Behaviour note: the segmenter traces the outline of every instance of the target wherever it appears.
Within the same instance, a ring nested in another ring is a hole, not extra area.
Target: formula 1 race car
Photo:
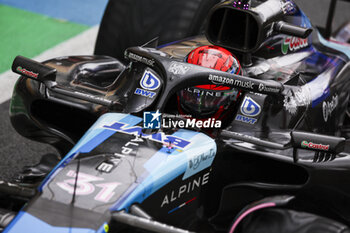
[[[326,40],[292,0],[235,0],[218,3],[209,11],[204,34],[158,47],[157,38],[141,46],[128,48],[124,55],[128,63],[109,56],[81,56],[59,57],[41,63],[19,56],[13,62],[12,70],[21,75],[16,85],[11,102],[10,116],[14,128],[25,137],[52,145],[60,152],[60,157],[49,154],[44,156],[38,165],[27,167],[13,182],[0,182],[0,226],[4,228],[3,232],[77,232],[81,233],[122,232],[286,232],[349,232],[350,216],[350,154],[346,152],[350,129],[349,93],[350,89],[350,48],[346,28],[338,30],[338,41]]]

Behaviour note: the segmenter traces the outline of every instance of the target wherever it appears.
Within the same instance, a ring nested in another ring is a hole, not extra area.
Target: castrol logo
[[[282,53],[287,55],[288,51],[295,51],[308,46],[308,38],[304,39],[296,37],[290,37],[290,36],[285,38],[283,43],[282,44]]]

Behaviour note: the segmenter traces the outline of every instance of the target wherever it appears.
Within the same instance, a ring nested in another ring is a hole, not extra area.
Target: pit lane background
[[[18,76],[9,71],[13,60],[16,55],[23,55],[41,61],[54,57],[69,55],[88,55],[93,53],[98,27],[108,0],[0,0],[0,179],[8,179],[21,170],[23,166],[37,163],[43,154],[56,152],[53,148],[47,145],[28,140],[17,134],[11,126],[8,114],[9,102],[14,84]],[[325,25],[330,0],[295,0],[302,8],[316,26]],[[350,3],[338,2],[333,28],[335,29],[343,23],[350,20]],[[132,0],[137,4],[139,0]]]

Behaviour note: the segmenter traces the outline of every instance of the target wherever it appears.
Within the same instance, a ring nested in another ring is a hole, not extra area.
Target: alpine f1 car
[[[161,46],[154,40],[142,46],[129,48],[124,52],[128,63],[108,56],[75,56],[55,58],[41,63],[19,56],[13,62],[12,70],[21,75],[16,85],[11,102],[10,116],[14,128],[25,137],[53,145],[62,156],[45,155],[39,164],[25,169],[13,182],[1,182],[1,212],[0,225],[4,228],[3,232],[77,232],[81,233],[122,232],[329,232],[349,232],[350,216],[350,154],[346,153],[346,141],[350,136],[349,100],[350,82],[350,50],[345,27],[337,35],[338,41],[324,38],[294,2],[289,0],[262,0],[220,2],[209,11],[204,34]]]

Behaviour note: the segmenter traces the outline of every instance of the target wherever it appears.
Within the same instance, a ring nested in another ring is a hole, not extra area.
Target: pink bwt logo
[[[78,175],[77,183],[75,192],[77,196],[84,196],[89,195],[94,193],[97,187],[101,189],[94,198],[96,201],[107,202],[112,198],[115,193],[114,190],[122,183],[116,182],[104,183],[94,184],[91,182],[97,182],[102,181],[105,179],[98,177],[79,172]],[[57,185],[64,190],[71,194],[75,193],[74,192],[74,188],[75,184],[76,172],[72,170],[69,170],[66,175],[72,179],[67,179],[62,182],[58,182]]]

